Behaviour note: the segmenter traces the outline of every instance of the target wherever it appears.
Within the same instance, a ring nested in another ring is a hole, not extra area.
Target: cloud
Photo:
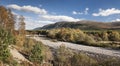
[[[44,15],[40,16],[41,19],[51,21],[55,22],[62,21],[70,21],[68,22],[73,21],[80,21],[82,19],[76,19],[72,17],[63,15]]]
[[[47,21],[36,20],[30,19],[32,20],[25,20],[26,25],[26,29],[28,29],[28,30],[36,28],[41,27],[45,25],[54,23],[55,22]]]
[[[32,18],[34,17],[24,16],[25,17],[26,29],[30,30],[35,28],[44,26],[45,25],[54,23],[60,21],[69,21],[67,22],[72,21],[78,21],[82,19],[76,19],[68,16],[58,15],[60,16],[55,15],[57,16],[51,15],[38,15],[40,16],[39,20],[38,18],[36,19]],[[18,27],[16,24],[16,29]]]
[[[79,21],[83,19],[76,19],[72,17],[61,15],[50,15],[46,14],[48,15],[39,15],[39,19],[32,19],[32,16],[31,18],[27,17],[24,17],[27,19],[25,21],[26,25],[26,29],[31,29],[44,26],[45,25],[50,24],[61,21],[68,21],[68,22],[72,21],[76,22],[74,21]]]
[[[78,12],[74,11],[71,13],[75,15],[80,14],[84,14],[82,12]]]
[[[47,14],[47,11],[45,9],[37,8],[39,7],[34,7],[29,5],[25,6],[19,6],[15,4],[10,4],[12,5],[8,5],[7,7],[13,9],[21,11],[30,12],[32,12],[36,14]]]
[[[105,9],[107,10],[99,9],[99,12],[98,13],[94,13],[91,15],[96,16],[107,16],[116,14],[120,14],[120,10],[115,8],[110,8],[112,9]]]
[[[120,21],[120,19],[118,18],[114,20],[111,21],[113,22]]]
[[[87,15],[89,10],[89,8],[84,8],[86,9],[82,12],[73,11],[72,14],[77,15],[83,15],[81,14]]]
[[[25,26],[26,29],[29,30],[36,28],[41,27],[45,25],[54,23],[55,22],[47,21],[42,21],[38,19],[33,19],[33,18],[28,16],[24,16],[25,20],[26,21],[24,21],[26,25]],[[19,21],[17,21],[15,25],[15,29],[17,30],[19,26],[18,23],[19,25]],[[19,17],[20,17],[20,16],[19,15]]]
[[[84,10],[85,15],[87,15],[89,10],[89,8],[85,8],[85,12]]]
[[[13,4],[12,5],[8,5],[7,7],[13,9],[20,11],[29,12],[31,12],[37,14],[36,16],[38,16],[38,18],[33,18],[32,16],[24,15],[23,16],[25,17],[26,29],[33,29],[39,27],[41,27],[45,25],[57,22],[62,21],[68,21],[66,22],[74,21],[74,22],[82,20],[83,19],[77,19],[69,16],[61,15],[56,15],[53,11],[52,14],[46,13],[48,12],[44,9],[41,9],[37,7],[29,6],[20,6]],[[19,13],[12,12],[13,14],[17,16],[18,19],[19,17]],[[16,29],[18,27],[16,24]]]
[[[13,10],[12,13],[17,19],[19,15],[15,12]]]
[[[71,12],[76,15],[78,13],[75,11]]]

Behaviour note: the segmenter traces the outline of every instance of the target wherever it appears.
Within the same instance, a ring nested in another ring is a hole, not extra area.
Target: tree
[[[5,7],[1,6],[0,7],[0,24],[1,22],[0,27],[6,28],[6,24],[8,21],[8,16],[7,9]]]
[[[24,18],[25,17],[21,16],[19,18],[18,31],[18,35],[16,35],[16,38],[17,42],[16,42],[18,46],[23,46],[23,45],[25,42],[25,25]]]
[[[1,6],[0,7],[0,24],[1,22],[0,27],[6,29],[11,32],[13,32],[14,28],[15,20],[14,15],[12,13],[10,9],[6,9],[5,7]]]
[[[25,18],[22,16],[20,16],[19,19],[19,26],[18,31],[19,29],[19,34],[24,35],[25,35],[25,21],[24,23]]]
[[[8,13],[9,19],[8,18],[9,22],[7,24],[7,29],[11,32],[13,32],[15,28],[14,24],[15,26],[15,18],[10,9],[8,9]]]

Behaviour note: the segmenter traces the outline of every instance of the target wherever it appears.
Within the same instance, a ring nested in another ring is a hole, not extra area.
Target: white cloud
[[[86,8],[84,12],[86,16],[88,14],[89,8]]]
[[[74,12],[71,12],[75,15],[80,14],[84,14],[81,12],[72,11]]]
[[[32,29],[44,26],[45,25],[55,23],[50,21],[44,21],[36,20],[30,19],[32,20],[25,20],[26,25],[26,29],[30,29],[28,30]]]
[[[47,11],[45,9],[37,8],[39,7],[34,7],[29,5],[25,6],[19,6],[15,4],[10,4],[12,5],[8,5],[7,7],[13,9],[22,11],[31,12],[38,14],[47,14]]]
[[[110,8],[112,9],[105,9],[107,10],[99,9],[99,12],[98,13],[94,13],[91,15],[96,16],[107,16],[116,14],[120,14],[120,10],[115,8]]]
[[[84,9],[87,11],[90,9],[88,8]]]
[[[47,21],[43,21],[39,19],[33,19],[33,18],[28,16],[24,16],[25,20],[24,22],[27,24],[25,25],[27,30],[35,29],[36,28],[41,27],[45,25],[54,23],[55,22]]]
[[[86,9],[82,12],[73,11],[72,14],[77,15],[83,15],[81,14],[87,15],[89,10],[89,8],[84,8]]]
[[[22,15],[25,17],[26,29],[33,29],[39,27],[41,27],[45,25],[57,22],[62,21],[66,21],[71,22],[69,21],[74,21],[74,22],[82,20],[83,19],[78,19],[68,16],[62,15],[58,15],[51,13],[53,14],[46,13],[48,12],[44,9],[41,9],[37,7],[29,6],[20,6],[13,4],[11,5],[6,6],[9,8],[10,8],[20,11],[31,12],[37,14],[36,16],[40,16],[37,18],[33,18],[32,16]],[[12,13],[17,16],[18,18],[19,16],[19,12],[18,14],[14,12]],[[18,27],[17,25],[16,27]]]
[[[111,21],[113,22],[120,21],[120,19],[118,18],[114,20]]]
[[[75,11],[71,12],[76,15],[78,13]]]
[[[39,27],[41,27],[48,24],[52,24],[56,22],[63,21],[69,21],[67,22],[73,21],[74,22],[82,20],[83,19],[76,19],[72,17],[61,15],[39,15],[39,19],[35,20],[34,18],[33,20],[31,16],[31,18],[29,17],[24,17],[26,18],[25,21],[26,25],[26,29],[33,29]]]
[[[72,17],[61,15],[43,15],[39,17],[42,18],[40,19],[51,21],[55,22],[62,21],[80,21],[82,19],[76,19]]]

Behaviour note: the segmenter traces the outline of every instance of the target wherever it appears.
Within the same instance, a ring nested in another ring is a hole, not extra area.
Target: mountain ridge
[[[35,30],[44,29],[49,29],[60,28],[64,28],[62,27],[67,28],[72,28],[86,30],[95,30],[108,29],[114,29],[114,30],[116,29],[120,29],[120,22],[119,21],[117,22],[103,22],[89,21],[84,21],[70,22],[63,21],[61,22],[57,22],[53,24],[49,24],[42,27],[35,28]]]

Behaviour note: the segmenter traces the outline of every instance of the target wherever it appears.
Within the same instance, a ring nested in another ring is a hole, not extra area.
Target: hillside
[[[95,30],[108,29],[119,29],[120,27],[120,22],[104,22],[106,23],[102,22],[88,21],[79,21],[77,22],[57,22],[53,24],[49,24],[42,27],[35,28],[36,30],[43,29],[48,29],[59,28],[66,27],[73,28],[77,28],[85,30]]]

